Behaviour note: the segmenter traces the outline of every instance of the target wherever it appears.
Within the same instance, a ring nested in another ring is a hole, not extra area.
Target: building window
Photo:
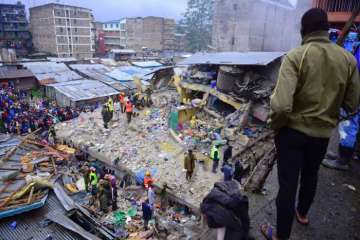
[[[234,4],[233,7],[234,10],[236,11],[238,8],[238,4]]]
[[[75,18],[74,20],[74,24],[77,24],[77,20]]]
[[[76,29],[75,27],[75,33],[79,32],[78,31],[77,27]]]
[[[116,24],[116,28],[119,28],[119,24]]]
[[[63,33],[63,29],[64,28],[60,27],[60,33]]]
[[[113,24],[110,24],[110,27],[113,28]]]

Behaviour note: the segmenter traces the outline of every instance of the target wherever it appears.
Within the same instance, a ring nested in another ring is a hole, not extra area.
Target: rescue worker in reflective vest
[[[111,116],[111,120],[112,119],[114,111],[114,103],[112,97],[109,97],[108,102],[107,101],[108,108]]]
[[[217,170],[219,163],[219,146],[217,145],[213,145],[212,149],[211,150],[210,157],[213,161],[213,163],[212,172],[215,173],[217,172]]]
[[[154,180],[151,175],[150,171],[146,171],[144,179],[144,185],[145,189],[148,189],[150,185],[151,186],[153,184]]]
[[[113,100],[110,96],[108,100],[109,110],[113,112],[114,110],[114,105]]]
[[[122,114],[123,113],[125,112],[125,93],[123,92],[121,92],[119,98],[120,106]]]
[[[133,106],[131,102],[129,101],[127,101],[126,106],[125,106],[127,118],[127,122],[130,123],[131,121],[133,110]]]
[[[91,186],[91,190],[92,200],[91,199],[90,204],[91,206],[94,202],[95,204],[95,200],[97,192],[98,177],[96,171],[95,167],[90,167],[89,181]]]

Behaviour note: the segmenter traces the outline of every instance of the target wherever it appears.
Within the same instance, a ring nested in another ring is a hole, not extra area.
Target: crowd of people
[[[35,99],[32,94],[21,90],[17,90],[11,86],[0,86],[0,133],[21,134],[27,134],[41,128],[45,130],[50,128],[54,123],[69,120],[78,117],[80,112],[83,111],[80,108],[60,107],[55,103],[43,98],[39,99]]]

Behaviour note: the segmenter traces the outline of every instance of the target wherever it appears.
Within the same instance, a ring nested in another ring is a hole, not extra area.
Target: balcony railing
[[[320,8],[321,8],[328,12],[351,12],[355,9],[360,5],[360,1],[356,0],[315,0],[314,2],[314,6]]]

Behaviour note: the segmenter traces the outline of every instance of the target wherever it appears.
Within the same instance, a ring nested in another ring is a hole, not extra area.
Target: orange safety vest
[[[123,105],[125,98],[123,95],[120,95],[119,98],[120,103],[122,103]]]
[[[132,112],[133,108],[132,104],[130,103],[126,103],[125,109],[126,107],[126,112]]]
[[[149,177],[145,176],[144,179],[144,186],[147,190],[149,187],[149,186],[153,184],[154,180],[152,177]]]

